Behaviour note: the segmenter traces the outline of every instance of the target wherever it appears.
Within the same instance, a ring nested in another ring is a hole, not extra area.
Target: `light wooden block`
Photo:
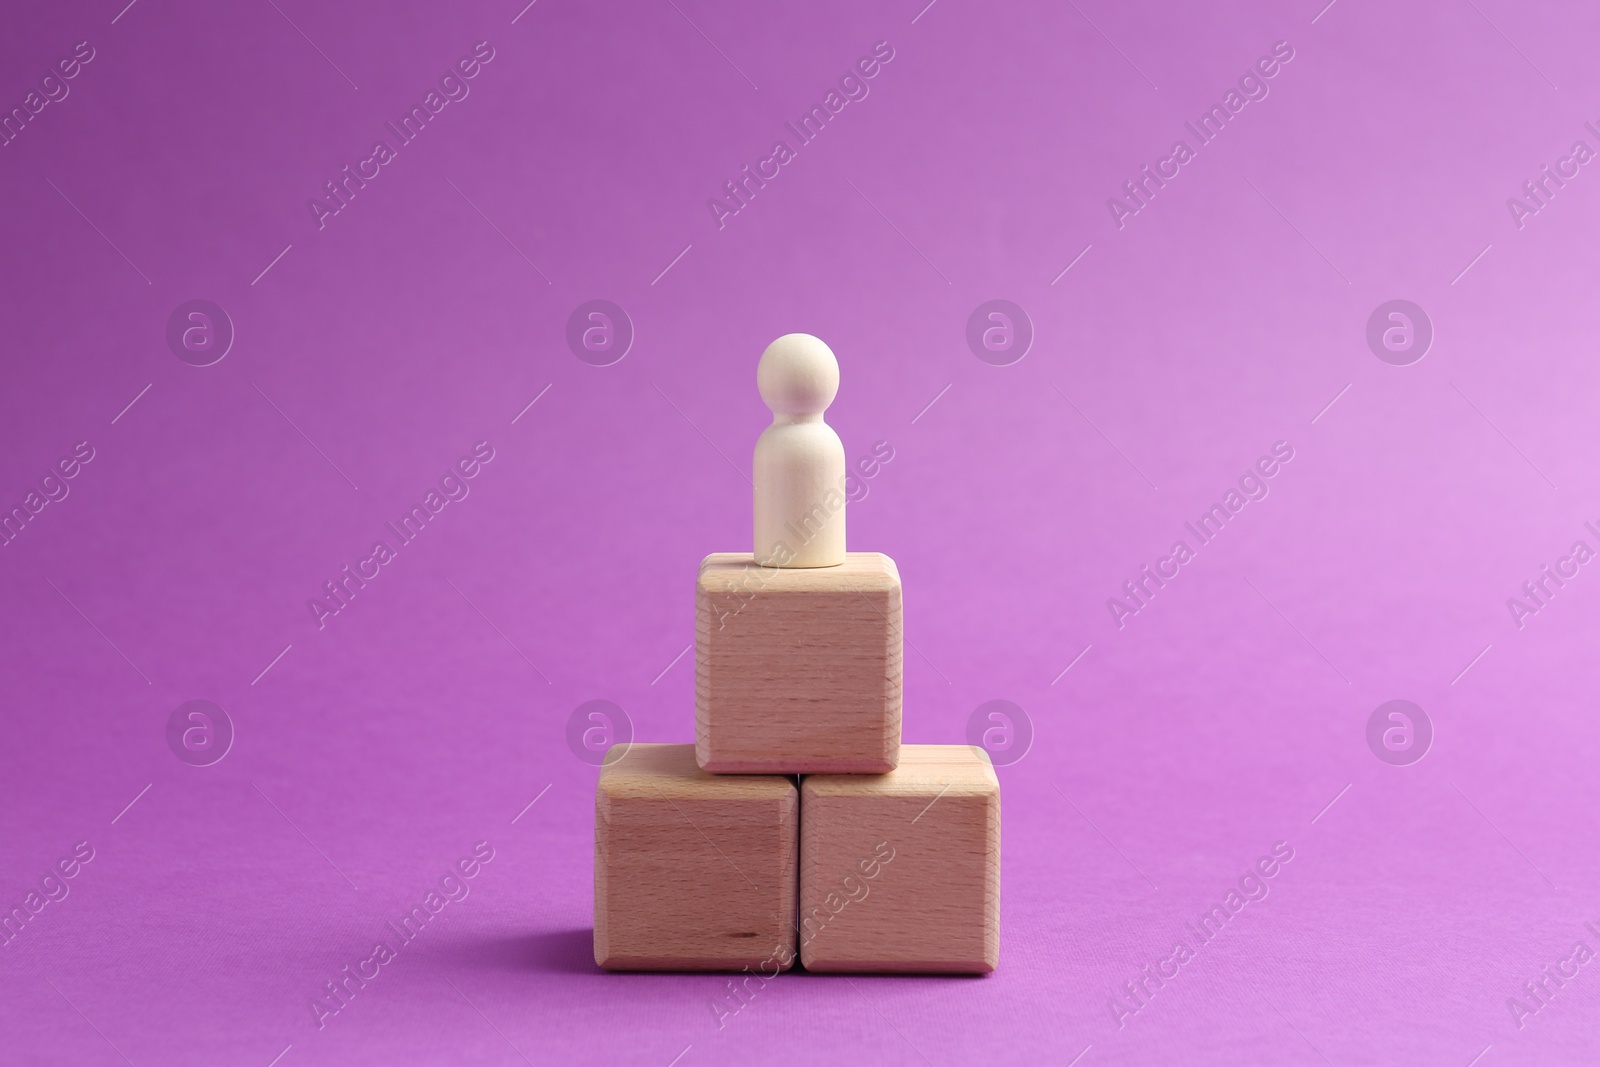
[[[759,567],[750,553],[715,553],[702,561],[696,586],[696,754],[701,768],[718,773],[881,773],[895,768],[900,747],[902,676],[902,590],[895,562],[883,554],[850,552],[840,566],[798,569]]]
[[[700,770],[691,745],[637,744],[613,748],[600,769],[595,806],[594,957],[602,968],[625,970],[694,970],[787,969],[794,961],[798,817],[796,785],[790,778],[774,776],[719,777]]]
[[[815,775],[802,779],[799,936],[801,961],[807,970],[823,972],[930,973],[988,973],[998,963],[1000,899],[1000,789],[990,758],[982,749],[966,746],[904,745],[897,769],[881,776]]]

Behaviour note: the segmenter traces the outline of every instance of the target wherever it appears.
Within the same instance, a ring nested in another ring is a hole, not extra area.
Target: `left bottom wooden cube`
[[[798,792],[793,779],[781,776],[718,776],[698,769],[693,745],[635,744],[611,750],[601,768],[596,792],[594,879],[594,957],[600,967],[617,970],[698,970],[787,969],[795,961],[798,822]]]

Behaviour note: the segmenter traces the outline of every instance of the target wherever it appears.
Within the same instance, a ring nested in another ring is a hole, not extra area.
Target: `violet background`
[[[706,0],[425,4],[117,1],[9,10],[0,44],[0,105],[10,108],[81,39],[97,56],[0,156],[6,384],[0,403],[0,505],[9,510],[80,439],[97,457],[0,555],[5,745],[0,750],[0,904],[13,907],[79,839],[97,856],[0,956],[0,1061],[22,1064],[711,1063],[1430,1063],[1492,1065],[1593,1060],[1600,977],[1586,968],[1519,1031],[1505,1003],[1600,921],[1595,774],[1600,579],[1588,567],[1519,631],[1505,602],[1600,519],[1594,285],[1600,182],[1587,168],[1519,230],[1505,202],[1600,120],[1596,9],[1582,4],[1302,2],[742,5]],[[567,715],[588,698],[616,700],[645,740],[692,741],[691,588],[700,556],[749,546],[749,455],[766,415],[753,388],[756,355],[789,330],[816,332],[838,352],[844,383],[830,416],[853,459],[883,438],[896,452],[849,514],[851,547],[889,552],[906,581],[906,741],[957,743],[983,700],[1015,700],[1037,731],[1027,757],[1005,768],[1001,969],[982,980],[783,977],[717,1030],[722,975],[603,975],[590,959],[592,782],[564,741]],[[497,457],[397,561],[319,632],[306,602],[480,439]],[[1296,451],[1270,488],[1120,631],[1105,602],[1279,439]],[[496,857],[432,926],[319,1032],[308,1002],[478,840]],[[1120,231],[1105,203],[1281,39],[1296,51],[1269,89]],[[705,203],[881,39],[896,55],[818,139],[719,232]],[[319,232],[306,202],[482,39],[496,56],[419,138]],[[1120,1029],[1107,1001],[1280,839],[1296,857],[1199,957]],[[238,331],[227,358],[196,369],[166,348],[166,318],[192,297],[221,304]],[[625,307],[638,337],[621,363],[587,366],[564,343],[567,315],[593,297]],[[1018,364],[984,365],[965,346],[967,315],[997,296],[1022,305],[1038,336]],[[1420,363],[1390,367],[1366,348],[1367,315],[1397,296],[1426,308],[1437,337]],[[167,749],[167,716],[196,697],[221,704],[238,732],[225,760],[195,769]],[[1417,701],[1437,731],[1426,759],[1393,768],[1366,747],[1367,716],[1393,697]]]

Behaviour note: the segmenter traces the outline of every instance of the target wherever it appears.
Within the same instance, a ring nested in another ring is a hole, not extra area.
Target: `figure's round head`
[[[802,333],[791,333],[779,337],[766,348],[760,359],[757,372],[758,389],[764,402],[776,415],[820,415],[834,401],[839,385],[839,370],[837,360],[829,347],[817,337]]]

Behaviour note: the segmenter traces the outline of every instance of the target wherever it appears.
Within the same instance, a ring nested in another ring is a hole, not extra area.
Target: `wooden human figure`
[[[767,567],[810,568],[839,566],[845,562],[845,455],[841,439],[822,417],[838,391],[839,369],[835,356],[826,344],[810,334],[792,333],[778,338],[763,351],[756,374],[761,397],[774,414],[773,423],[761,433],[753,454],[755,562]]]

